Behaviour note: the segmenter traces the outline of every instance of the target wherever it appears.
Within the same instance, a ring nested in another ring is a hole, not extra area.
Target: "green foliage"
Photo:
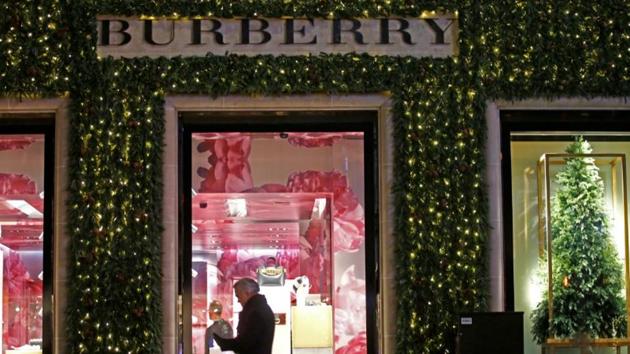
[[[0,1],[0,95],[5,96],[9,95],[14,96],[54,95],[66,91],[70,76],[70,67],[66,64],[69,42],[69,28],[58,0],[48,1]]]
[[[532,334],[540,344],[550,337],[570,338],[585,334],[595,338],[609,338],[615,336],[625,336],[625,301],[622,296],[623,282],[622,265],[619,260],[609,230],[609,220],[604,207],[604,185],[593,157],[568,157],[563,168],[554,178],[559,187],[552,200],[551,225],[552,249],[552,268],[553,310],[551,320],[548,315],[548,295],[545,290],[545,300],[540,302],[532,315],[533,323]],[[591,154],[590,144],[579,138],[565,150],[570,154]]]
[[[117,348],[122,352],[153,353],[161,352],[160,271],[162,224],[161,146],[164,138],[163,105],[166,94],[196,94],[214,97],[231,94],[268,95],[389,92],[394,105],[394,177],[397,296],[397,353],[453,353],[456,313],[485,309],[487,286],[487,216],[484,156],[486,101],[497,98],[630,95],[630,28],[630,3],[624,0],[524,1],[507,2],[462,0],[341,1],[285,0],[212,0],[172,1],[160,0],[10,1],[0,1],[0,96],[63,96],[69,93],[71,100],[68,223],[70,246],[68,309],[66,328],[69,353],[104,353]],[[269,56],[247,57],[233,55],[195,58],[98,60],[96,56],[96,14],[240,17],[245,16],[343,17],[417,16],[424,10],[459,12],[459,55],[452,58],[401,58],[361,55]]]

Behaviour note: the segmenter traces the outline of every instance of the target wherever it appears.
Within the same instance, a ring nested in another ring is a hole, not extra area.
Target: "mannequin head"
[[[213,300],[210,304],[208,309],[208,313],[211,320],[215,321],[219,319],[221,319],[222,308],[222,304],[218,301],[217,300]]]

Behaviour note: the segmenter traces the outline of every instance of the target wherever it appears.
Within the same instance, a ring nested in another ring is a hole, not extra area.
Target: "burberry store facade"
[[[624,99],[630,88],[623,43],[628,43],[628,28],[617,29],[608,47],[592,44],[581,68],[567,54],[572,47],[548,31],[547,23],[531,24],[521,17],[525,11],[547,11],[523,3],[510,12],[499,4],[456,3],[439,9],[423,3],[369,5],[287,3],[239,4],[200,2],[187,6],[163,3],[60,5],[52,0],[39,6],[6,8],[10,16],[0,22],[4,64],[0,68],[0,167],[0,242],[2,261],[2,353],[146,353],[189,354],[221,352],[205,338],[219,302],[219,316],[236,329],[242,307],[234,296],[233,283],[245,277],[257,280],[276,318],[273,353],[442,353],[460,351],[461,313],[522,312],[525,353],[555,346],[552,334],[539,341],[535,317],[547,295],[562,292],[541,280],[539,271],[547,255],[563,252],[552,242],[555,196],[565,188],[555,177],[569,162],[552,159],[577,140],[590,143],[604,187],[602,194],[622,286],[613,292],[626,305],[627,217],[625,179],[630,105]],[[611,347],[624,345],[627,310],[617,316]],[[520,37],[528,28],[559,48],[555,60],[543,44]],[[572,28],[555,18],[559,33],[588,35],[588,20]],[[617,77],[619,86],[609,86],[601,76]],[[567,275],[564,289],[573,284]]]

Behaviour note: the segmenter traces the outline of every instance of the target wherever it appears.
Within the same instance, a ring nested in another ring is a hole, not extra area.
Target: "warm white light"
[[[326,207],[326,198],[315,198],[314,203],[312,211],[311,219],[321,219],[321,218]]]
[[[237,198],[233,199],[226,199],[227,215],[229,217],[247,217],[247,209],[246,200],[242,198]]]
[[[541,275],[536,271],[531,271],[528,278],[527,295],[528,309],[534,309],[542,299],[542,292],[544,288],[543,280],[541,279]]]

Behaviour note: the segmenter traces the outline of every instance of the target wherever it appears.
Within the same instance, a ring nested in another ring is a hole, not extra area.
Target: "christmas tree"
[[[626,326],[625,302],[622,292],[624,286],[622,265],[613,244],[609,228],[609,220],[604,207],[604,185],[593,157],[572,157],[565,158],[566,164],[555,177],[558,187],[552,199],[551,217],[553,313],[549,322],[547,290],[543,295],[543,299],[532,313],[533,326],[532,334],[538,343],[542,343],[549,337],[564,338],[589,337],[594,338],[605,338],[625,336]],[[570,154],[589,154],[592,150],[589,143],[580,137],[565,150]]]

